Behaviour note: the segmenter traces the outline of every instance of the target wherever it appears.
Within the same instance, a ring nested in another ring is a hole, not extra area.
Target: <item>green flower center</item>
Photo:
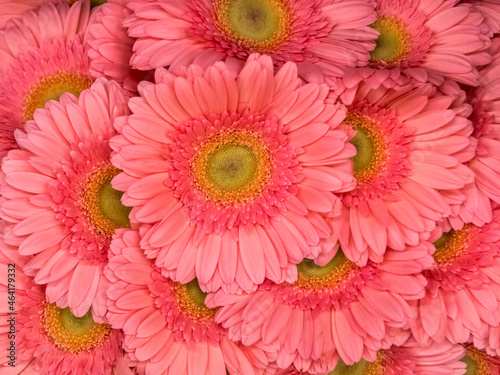
[[[356,130],[356,135],[349,141],[356,147],[356,155],[350,159],[353,161],[354,176],[358,182],[366,182],[371,180],[376,177],[385,166],[388,158],[387,143],[384,135],[377,126],[374,126],[372,119],[353,110],[346,117],[344,123]]]
[[[191,174],[199,190],[203,192],[207,199],[225,205],[230,205],[244,203],[253,199],[261,193],[269,183],[273,168],[272,157],[267,147],[263,142],[258,134],[250,131],[234,131],[214,136],[204,142],[199,148],[191,161]]]
[[[441,266],[448,264],[467,252],[468,246],[470,239],[470,230],[471,226],[466,224],[461,230],[453,230],[443,233],[441,237],[433,243],[436,249],[433,255],[434,260]]]
[[[403,60],[411,50],[411,40],[410,35],[405,25],[396,18],[389,16],[379,16],[377,20],[371,27],[378,31],[380,35],[376,42],[377,44],[375,49],[370,54],[372,63],[384,62],[391,65]]]
[[[295,284],[303,288],[310,289],[319,289],[336,285],[346,278],[355,267],[355,264],[346,257],[339,247],[336,254],[330,262],[323,266],[318,266],[312,259],[305,259],[297,265],[298,277]]]
[[[327,375],[385,375],[386,371],[385,356],[382,350],[377,352],[377,359],[373,362],[367,362],[366,360],[362,359],[352,365],[346,365],[340,357],[339,360],[334,370]]]
[[[186,284],[175,282],[172,285],[172,291],[176,296],[179,309],[194,320],[213,321],[218,308],[208,308],[205,304],[207,293],[203,292],[199,286],[197,279],[194,279]]]
[[[118,228],[130,228],[129,217],[131,207],[124,206],[121,202],[121,198],[123,193],[112,188],[111,181],[120,171],[109,163],[93,172],[84,183],[80,199],[80,204],[85,215],[90,224],[94,227],[96,233],[111,237]]]
[[[463,344],[466,350],[466,355],[460,360],[467,365],[467,372],[463,375],[491,375],[498,372],[496,369],[497,366],[491,364],[489,356],[484,350],[480,350],[476,348],[470,344]]]
[[[54,304],[46,304],[41,317],[41,322],[46,334],[51,341],[61,349],[73,353],[78,353],[82,351],[88,351],[102,344],[107,338],[111,330],[111,326],[106,324],[99,324],[95,323],[90,309],[83,317],[77,317],[71,313],[70,308],[61,309]]]
[[[286,1],[280,0],[219,0],[216,5],[216,25],[223,34],[229,39],[242,45],[247,48],[260,52],[269,52],[277,48],[289,35],[291,25],[290,12]]]
[[[93,80],[89,77],[84,75],[62,72],[51,76],[45,77],[32,87],[26,96],[22,117],[24,122],[28,121],[33,119],[33,115],[36,109],[40,108],[44,108],[46,103],[51,100],[58,100],[62,94],[68,92],[78,97],[82,91],[91,87]]]

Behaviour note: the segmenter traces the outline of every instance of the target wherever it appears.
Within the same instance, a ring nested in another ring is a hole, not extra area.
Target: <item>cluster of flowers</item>
[[[343,375],[500,375],[500,221],[500,35],[500,2],[496,0],[183,0],[2,0],[0,12],[0,374],[90,375]]]

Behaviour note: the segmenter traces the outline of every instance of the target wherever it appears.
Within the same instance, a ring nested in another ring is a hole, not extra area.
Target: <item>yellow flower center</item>
[[[377,351],[377,359],[373,362],[367,362],[366,360],[362,359],[358,362],[352,365],[346,365],[340,357],[335,369],[328,375],[386,375],[386,369],[385,356],[382,350]]]
[[[28,121],[33,119],[33,115],[36,109],[40,108],[44,108],[46,103],[51,100],[58,100],[63,93],[68,92],[78,97],[83,90],[90,88],[93,82],[89,76],[78,74],[63,72],[51,76],[45,77],[32,87],[26,97],[22,117],[24,122]]]
[[[339,249],[333,259],[329,263],[324,266],[317,266],[314,261],[310,259],[305,259],[297,265],[298,273],[298,277],[295,285],[305,289],[320,289],[337,285],[346,279],[346,278],[355,267],[355,264],[347,259],[343,252]]]
[[[434,259],[439,266],[445,265],[450,263],[460,256],[466,253],[471,236],[470,233],[470,225],[466,224],[461,230],[452,230],[443,234],[439,239],[434,242],[434,245],[436,249],[433,255]]]
[[[123,193],[112,188],[111,180],[121,171],[110,164],[108,164],[97,169],[87,177],[80,198],[80,204],[89,222],[95,229],[96,233],[111,237],[118,228],[130,228],[129,218],[129,214],[132,208],[124,206],[121,202],[121,197]]]
[[[220,0],[216,2],[215,11],[215,25],[228,39],[245,47],[254,51],[264,53],[273,51],[285,41],[291,32],[291,16],[287,1],[283,0]]]
[[[386,164],[388,158],[387,143],[383,133],[377,126],[373,126],[371,118],[355,111],[348,113],[344,123],[350,126],[356,131],[356,135],[349,141],[355,146],[357,152],[353,159],[354,176],[358,182],[367,182],[376,177]]]
[[[267,147],[256,133],[243,130],[218,134],[202,143],[191,161],[191,171],[195,184],[208,200],[224,205],[230,205],[246,203],[260,194],[269,183],[272,172],[272,157]]]
[[[473,345],[469,344],[463,344],[466,349],[466,355],[460,360],[467,364],[467,372],[463,375],[491,375],[495,372],[490,367],[488,359],[488,355],[482,350],[476,349]]]
[[[197,278],[186,284],[182,284],[174,281],[172,289],[175,295],[176,295],[180,310],[195,320],[208,320],[212,321],[215,317],[218,308],[208,308],[205,304],[205,299],[207,294],[200,289]]]
[[[377,44],[376,48],[370,54],[372,63],[377,63],[382,61],[388,64],[389,66],[404,59],[408,55],[411,50],[411,40],[410,35],[405,25],[395,17],[382,15],[377,18],[377,21],[370,26],[378,31],[380,35],[376,42]]]
[[[82,351],[89,351],[103,344],[109,336],[111,330],[111,326],[107,324],[98,324],[93,321],[91,310],[88,311],[84,316],[79,318],[73,315],[68,308],[62,309],[57,307],[55,303],[50,304],[46,303],[41,318],[41,324],[50,340],[62,350],[74,353],[78,353]]]

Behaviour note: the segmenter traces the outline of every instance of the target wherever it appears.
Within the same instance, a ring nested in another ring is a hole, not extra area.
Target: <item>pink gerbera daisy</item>
[[[124,88],[130,91],[136,91],[138,82],[147,78],[152,74],[148,72],[142,72],[131,68],[129,61],[133,53],[132,49],[135,39],[128,36],[125,27],[122,26],[123,19],[133,12],[126,8],[126,0],[109,0],[107,3],[102,5],[99,9],[90,28],[88,42],[90,46],[89,54],[90,60],[90,70],[93,76],[98,77],[105,77],[116,81],[123,84]],[[153,2],[150,0],[143,0],[146,2]]]
[[[498,168],[500,161],[500,93],[499,87],[500,81],[500,39],[495,39],[491,50],[493,58],[493,62],[480,71],[480,85],[476,88],[470,89],[468,93],[466,103],[470,103],[472,107],[472,113],[470,117],[474,130],[471,136],[476,147],[474,157],[466,164],[474,173],[475,177],[474,182],[465,186],[461,191],[467,197],[461,208],[457,218],[452,221],[453,226],[458,230],[463,222],[471,222],[479,226],[490,221],[492,217],[492,210],[490,200],[500,204],[500,172]]]
[[[424,272],[429,282],[427,288],[426,296],[418,302],[419,316],[416,323],[412,326],[412,331],[416,339],[424,345],[432,340],[440,342],[446,339],[455,343],[460,343],[469,340],[471,333],[483,340],[489,336],[489,330],[483,327],[497,327],[500,322],[500,281],[499,277],[500,271],[500,209],[495,209],[492,222],[481,227],[466,223],[461,230],[454,230],[442,224],[435,230],[430,239],[434,244],[436,249],[433,256],[437,264],[430,270]]]
[[[226,330],[213,320],[218,308],[207,308],[204,302],[206,295],[201,291],[196,280],[183,284],[163,277],[151,260],[147,259],[139,245],[140,237],[138,232],[130,230],[119,230],[111,245],[109,264],[105,273],[113,284],[108,291],[109,303],[108,317],[113,328],[122,328],[125,336],[124,346],[138,362],[138,372],[147,374],[226,375],[226,370],[229,375],[256,375],[258,370],[268,366],[266,353],[256,346],[246,348],[228,339]]]
[[[434,343],[427,347],[422,347],[411,338],[403,345],[399,346],[393,345],[389,348],[379,350],[375,360],[371,362],[362,359],[356,363],[351,365],[346,365],[340,358],[334,370],[330,372],[316,375],[438,375],[463,375],[466,367],[466,365],[463,361],[465,354],[464,346],[445,342],[441,344]],[[264,375],[309,375],[309,373],[296,370],[293,366],[287,369],[274,369],[270,366]],[[483,374],[490,375],[493,373]]]
[[[69,306],[74,315],[81,317],[92,307],[95,318],[101,318],[106,310],[104,294],[107,284],[102,272],[107,259],[107,250],[112,236],[116,228],[127,227],[129,210],[120,203],[121,193],[112,189],[110,181],[120,171],[111,165],[109,139],[114,133],[113,122],[116,116],[127,114],[127,99],[116,83],[100,79],[90,89],[83,91],[79,99],[70,94],[63,95],[60,102],[50,102],[46,109],[35,111],[34,120],[27,123],[25,133],[18,130],[16,136],[21,150],[12,150],[4,159],[2,167],[5,177],[0,191],[5,200],[1,206],[1,214],[4,219],[17,225],[6,236],[6,241],[19,247],[21,255],[35,255],[26,267],[26,272],[33,276],[37,284],[48,284],[46,293],[50,303],[57,302],[59,308]]]
[[[376,352],[384,346],[390,347],[394,328],[407,328],[416,315],[407,302],[424,297],[426,280],[420,273],[433,264],[429,245],[423,244],[415,247],[408,247],[405,252],[387,250],[383,263],[370,262],[365,266],[359,266],[348,260],[340,248],[329,263],[320,267],[310,259],[304,259],[297,267],[297,282],[276,284],[266,280],[253,294],[229,295],[221,291],[207,297],[208,307],[222,306],[216,315],[216,320],[229,330],[230,337],[235,340],[241,340],[244,345],[250,345],[259,340],[279,349],[277,363],[280,368],[286,368],[292,364],[298,369],[312,373],[324,373],[334,369],[339,356],[349,365],[363,358],[373,362],[376,358]]]
[[[342,107],[325,102],[328,91],[326,85],[309,84],[299,87],[296,65],[288,63],[274,76],[271,58],[264,56],[252,55],[237,78],[222,61],[205,70],[193,65],[180,77],[161,69],[157,70],[156,84],[142,83],[139,87],[141,98],[131,98],[130,107],[133,113],[123,125],[117,125],[122,134],[111,141],[117,153],[112,162],[124,172],[112,181],[116,188],[125,192],[122,202],[133,207],[130,218],[153,226],[143,235],[141,245],[149,257],[155,258],[164,275],[182,283],[197,277],[203,290],[217,291],[221,286],[233,292],[239,289],[252,290],[267,277],[279,283],[284,280],[291,265],[299,262],[312,251],[310,247],[329,234],[328,229],[320,214],[334,210],[337,200],[334,194],[352,188],[352,166],[349,159],[354,153],[354,147],[348,143],[346,134],[337,129],[345,115]]]
[[[436,93],[436,89],[427,84],[414,90],[410,85],[398,90],[382,88],[371,90],[363,83],[356,87],[355,98],[346,97],[342,99],[349,105],[345,123],[354,136],[350,141],[356,146],[357,154],[354,158],[354,175],[357,181],[355,189],[341,195],[343,206],[342,215],[327,219],[334,233],[330,240],[320,242],[321,253],[333,251],[338,239],[348,258],[363,265],[368,258],[381,262],[386,246],[402,251],[407,244],[415,245],[432,231],[438,221],[451,213],[446,192],[461,188],[473,179],[473,173],[454,155],[470,146],[469,136],[473,130],[470,121],[455,112],[451,105],[453,99]]]
[[[62,93],[69,92],[78,95],[81,91],[90,87],[93,81],[89,72],[89,62],[83,38],[86,31],[89,15],[88,2],[84,1],[70,7],[66,4],[60,4],[56,7],[52,4],[46,4],[36,12],[28,12],[21,21],[9,23],[5,30],[0,31],[0,87],[0,159],[9,150],[17,146],[13,134],[15,129],[23,128],[28,120],[33,119],[33,113],[38,108],[43,108],[46,102],[58,99]]]
[[[344,78],[344,83],[349,90],[363,80],[371,87],[401,85],[416,80],[422,83],[428,81],[437,84],[442,83],[444,77],[473,86],[478,84],[477,66],[486,64],[490,61],[486,50],[489,45],[489,38],[481,32],[481,24],[484,18],[477,12],[473,11],[469,4],[456,5],[459,0],[376,0],[377,21],[371,26],[381,33],[375,50],[371,52],[371,59],[368,67],[348,70]]]
[[[133,375],[134,373],[130,368],[132,361],[124,356],[121,345],[122,334],[119,330],[111,329],[111,325],[95,323],[90,310],[83,316],[79,318],[73,315],[68,308],[62,309],[47,301],[43,286],[35,285],[32,278],[25,274],[24,266],[30,258],[24,257],[3,241],[3,223],[0,234],[0,268],[1,272],[0,293],[7,298],[0,308],[0,347],[4,353],[0,360],[0,373],[12,375],[23,374],[56,375]]]
[[[365,66],[369,58],[368,51],[374,48],[377,32],[367,26],[376,20],[373,8],[368,0],[317,0],[311,1],[289,0],[261,0],[257,1],[239,0],[180,0],[173,5],[169,0],[162,0],[150,5],[144,5],[142,0],[133,0],[127,5],[134,12],[125,22],[129,35],[137,38],[131,62],[135,68],[143,70],[166,66],[173,69],[193,63],[205,66],[228,57],[245,60],[253,51],[271,56],[275,66],[279,67],[288,61],[297,63],[299,75],[308,81],[332,83],[336,77],[341,77],[346,66]]]

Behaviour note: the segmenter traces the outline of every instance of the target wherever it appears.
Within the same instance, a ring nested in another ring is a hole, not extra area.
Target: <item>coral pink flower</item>
[[[244,345],[251,345],[258,340],[279,348],[277,363],[280,368],[286,368],[292,364],[298,369],[312,373],[322,373],[330,371],[335,367],[339,355],[348,365],[363,359],[375,361],[377,350],[391,345],[394,328],[407,328],[416,315],[407,302],[424,297],[426,281],[421,272],[432,265],[431,246],[424,244],[414,247],[408,247],[405,252],[387,250],[383,264],[370,262],[365,266],[359,266],[348,260],[340,248],[332,260],[321,268],[309,259],[304,259],[297,267],[297,282],[277,284],[267,281],[252,294],[229,295],[221,291],[207,297],[208,307],[222,306],[216,315],[216,320],[229,330],[230,337],[234,340],[241,340]]]
[[[469,4],[455,5],[459,0],[376,0],[377,21],[372,25],[381,35],[377,41],[377,47],[371,53],[370,66],[357,69],[349,69],[344,78],[344,83],[349,90],[363,80],[371,87],[402,85],[414,80],[421,82],[431,81],[434,85],[442,83],[444,77],[450,78],[459,82],[474,86],[478,84],[477,66],[486,64],[490,61],[486,50],[489,45],[489,38],[482,34],[481,25],[484,18],[477,12],[473,11]]]
[[[111,244],[109,264],[105,271],[112,284],[108,291],[109,303],[108,317],[113,328],[122,328],[125,336],[124,347],[138,363],[138,372],[148,374],[225,375],[226,371],[231,375],[255,375],[258,368],[265,368],[267,364],[266,353],[256,346],[244,348],[229,339],[226,330],[213,320],[217,310],[206,307],[204,303],[205,296],[195,280],[182,284],[163,277],[151,259],[147,259],[139,245],[140,237],[138,232],[130,230],[118,230]]]
[[[94,317],[100,319],[106,311],[104,292],[108,284],[102,272],[107,259],[107,250],[112,236],[116,228],[127,226],[129,209],[120,204],[120,193],[111,188],[110,180],[120,171],[110,164],[109,138],[114,134],[113,122],[115,117],[128,113],[127,101],[118,84],[100,78],[90,89],[83,91],[79,99],[70,94],[63,95],[60,102],[50,102],[46,108],[35,112],[34,119],[26,124],[26,133],[18,130],[16,136],[21,150],[12,150],[4,159],[2,169],[5,175],[0,191],[4,198],[1,207],[1,214],[4,219],[15,224],[11,232],[6,233],[6,241],[19,247],[21,255],[36,255],[26,266],[26,272],[33,276],[37,284],[48,284],[46,293],[50,303],[56,302],[60,308],[68,306],[76,316],[84,316],[92,305]]]
[[[173,6],[169,0],[162,0],[150,5],[145,5],[143,0],[132,0],[127,5],[134,13],[124,22],[130,36],[137,38],[131,62],[135,68],[143,70],[166,66],[174,70],[194,63],[206,67],[216,61],[232,58],[244,60],[253,52],[270,55],[276,67],[281,67],[287,60],[297,63],[299,75],[308,81],[332,83],[336,77],[341,77],[347,66],[365,66],[369,58],[368,51],[374,49],[377,32],[367,26],[376,20],[374,10],[368,0],[338,0],[292,1],[270,0],[255,2],[240,0],[179,0]]]
[[[473,130],[470,121],[455,112],[451,105],[453,99],[437,93],[431,85],[424,85],[416,89],[407,86],[399,90],[380,88],[372,91],[365,84],[360,84],[354,93],[354,98],[344,97],[345,104],[349,104],[347,116],[344,122],[356,135],[350,141],[357,147],[357,154],[354,158],[354,175],[358,183],[355,189],[341,195],[343,206],[342,215],[328,219],[334,234],[329,240],[320,241],[321,253],[327,253],[333,250],[338,238],[347,258],[364,265],[368,258],[380,263],[386,246],[402,251],[407,244],[416,245],[421,238],[426,238],[437,222],[451,213],[446,192],[462,188],[467,183],[472,182],[473,173],[454,155],[470,147],[469,136]]]
[[[119,330],[111,329],[111,325],[95,323],[90,310],[81,318],[76,317],[67,309],[62,309],[48,302],[42,286],[35,285],[32,279],[25,274],[24,267],[29,258],[21,256],[16,250],[4,242],[2,234],[4,228],[3,223],[0,234],[0,292],[5,297],[5,303],[0,306],[0,349],[5,353],[0,360],[0,373],[12,375],[22,374],[57,375],[65,374],[70,375],[133,375],[130,358],[124,357],[121,346],[122,334]],[[11,341],[14,341],[15,359],[9,358]],[[12,361],[16,363],[14,367],[8,365]],[[10,335],[15,334],[15,340]]]
[[[83,39],[86,31],[89,15],[89,6],[87,1],[75,3],[71,8],[66,4],[60,4],[56,7],[52,4],[47,4],[41,7],[38,12],[30,12],[20,21],[9,23],[8,27],[0,32],[0,88],[0,159],[9,150],[17,146],[13,134],[14,130],[25,126],[26,121],[32,120],[35,109],[42,108],[50,100],[57,100],[63,92],[69,92],[78,95],[81,91],[90,87],[93,81],[89,72],[89,61]]]
[[[117,153],[112,160],[123,172],[113,180],[113,185],[124,192],[123,203],[132,207],[131,219],[153,225],[142,237],[141,245],[166,276],[184,284],[196,276],[203,290],[215,291],[222,287],[233,292],[239,289],[252,290],[267,277],[277,282],[285,280],[290,265],[299,263],[320,239],[328,235],[328,228],[319,213],[331,212],[338,201],[333,193],[345,191],[353,187],[351,156],[355,148],[348,143],[346,133],[337,129],[345,115],[342,107],[325,102],[328,91],[326,85],[309,84],[299,87],[296,65],[288,63],[274,76],[271,58],[252,54],[239,76],[234,76],[226,65],[221,62],[205,70],[193,65],[182,76],[175,76],[165,70],[157,70],[156,84],[142,82],[139,88],[141,98],[132,98],[129,105],[133,113],[124,124],[116,124],[122,134],[112,139],[112,146]]]
[[[436,249],[433,256],[437,264],[430,270],[423,272],[428,280],[426,296],[418,302],[419,316],[416,322],[411,328],[416,340],[425,345],[431,341],[441,342],[446,339],[454,343],[460,343],[469,340],[471,333],[482,340],[489,336],[489,329],[484,328],[497,327],[500,322],[500,278],[500,209],[495,209],[492,222],[481,227],[466,223],[461,230],[453,230],[443,224],[439,226],[430,238],[434,243]]]
[[[500,204],[500,172],[497,167],[500,163],[500,91],[498,87],[500,80],[500,39],[495,39],[491,50],[493,58],[492,63],[480,70],[480,86],[469,90],[466,102],[472,104],[472,113],[470,117],[474,130],[471,136],[476,147],[474,157],[466,164],[474,173],[475,177],[474,182],[465,186],[461,191],[467,198],[461,207],[457,218],[450,218],[455,229],[459,229],[463,222],[471,222],[479,226],[492,220],[492,210],[490,200]]]
[[[352,365],[347,365],[340,359],[334,370],[328,373],[318,374],[316,375],[344,375],[348,374],[367,375],[463,375],[466,367],[465,363],[461,361],[465,355],[465,350],[463,346],[446,342],[440,344],[434,343],[427,347],[422,347],[411,338],[403,345],[399,346],[393,345],[387,349],[382,349],[377,352],[376,358],[373,362],[369,362],[363,359]],[[293,366],[287,369],[273,369],[271,365],[264,375],[308,375],[308,372],[302,372],[297,370]]]
[[[88,42],[90,46],[89,54],[90,60],[90,71],[94,77],[105,77],[123,84],[124,88],[130,91],[136,91],[138,82],[149,77],[150,72],[141,72],[131,68],[129,61],[133,53],[132,48],[135,39],[128,36],[125,27],[122,26],[123,19],[132,13],[131,10],[127,9],[125,0],[109,0],[107,3],[102,5],[96,13],[95,17],[89,30]],[[152,0],[143,0],[150,2]]]

